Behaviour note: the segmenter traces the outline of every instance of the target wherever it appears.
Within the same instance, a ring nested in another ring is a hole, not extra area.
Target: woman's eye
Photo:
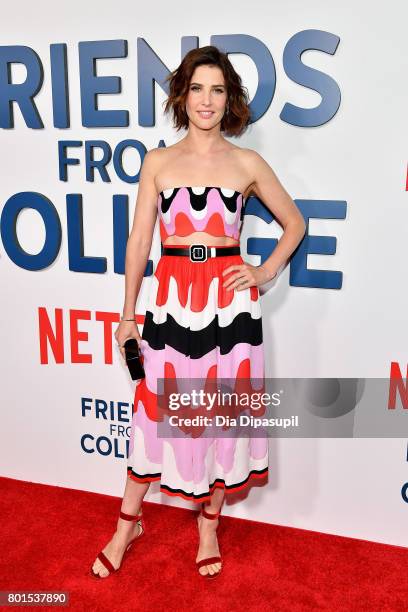
[[[223,93],[224,91],[224,90],[220,88],[217,88],[213,91],[216,91],[218,93]],[[198,86],[192,86],[191,89],[193,91],[200,89],[200,87]]]

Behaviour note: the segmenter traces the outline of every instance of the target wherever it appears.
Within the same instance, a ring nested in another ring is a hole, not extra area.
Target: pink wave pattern
[[[212,233],[211,228],[212,217],[218,213],[218,218],[222,220],[224,235],[235,239],[239,239],[241,223],[240,216],[243,203],[243,196],[240,192],[236,197],[236,211],[232,212],[226,207],[217,188],[212,188],[207,194],[206,207],[201,211],[196,211],[191,205],[190,198],[190,194],[187,188],[183,187],[178,190],[173,200],[168,211],[163,215],[161,205],[164,198],[163,192],[159,196],[159,215],[167,235],[185,235],[191,232],[191,223],[196,231],[204,231],[207,229],[208,233]],[[179,222],[176,217],[181,213],[185,213]],[[185,223],[184,218],[188,223],[188,227],[182,228]],[[217,231],[215,235],[221,235]]]

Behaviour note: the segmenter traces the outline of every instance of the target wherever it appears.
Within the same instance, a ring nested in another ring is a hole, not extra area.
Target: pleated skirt
[[[195,502],[208,501],[215,487],[222,487],[228,493],[235,493],[253,484],[264,485],[268,480],[268,439],[259,437],[191,436],[175,436],[163,437],[157,433],[163,415],[158,408],[158,381],[202,379],[209,377],[232,380],[251,377],[257,380],[264,378],[264,353],[261,311],[258,286],[237,291],[221,287],[229,275],[222,277],[222,271],[231,265],[244,263],[240,254],[209,258],[204,262],[193,262],[186,256],[162,255],[152,276],[140,346],[146,376],[135,387],[127,466],[127,477],[141,483],[160,481],[160,492]]]

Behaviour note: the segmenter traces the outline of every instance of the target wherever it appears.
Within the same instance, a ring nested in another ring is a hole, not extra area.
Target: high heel
[[[93,578],[99,579],[102,578],[107,578],[113,573],[118,571],[122,565],[124,556],[130,549],[134,541],[140,538],[145,532],[145,525],[143,515],[140,513],[136,515],[130,515],[120,511],[119,517],[123,519],[130,521],[137,522],[140,528],[138,535],[133,538],[128,544],[123,555],[121,563],[118,568],[114,567],[111,562],[101,550],[98,554],[97,557],[105,568],[110,572],[107,576],[103,577],[93,571],[93,568],[91,567],[90,571]]]
[[[197,570],[203,566],[221,562],[222,564],[222,560],[221,556],[214,556],[212,557],[206,558],[196,562]],[[202,503],[200,514],[201,515],[208,519],[215,520],[220,516],[220,510],[216,513],[208,513],[205,509],[205,505],[206,504]],[[198,573],[204,578],[212,579],[217,577],[221,572],[223,566],[214,574],[210,574],[208,571],[207,574],[201,574],[199,571]]]

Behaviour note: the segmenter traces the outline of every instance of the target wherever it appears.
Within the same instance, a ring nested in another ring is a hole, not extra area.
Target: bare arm
[[[295,203],[284,188],[273,170],[265,160],[255,151],[247,149],[248,165],[253,177],[253,183],[252,190],[267,207],[283,226],[284,232],[272,254],[261,266],[267,273],[266,282],[275,276],[280,268],[285,264],[304,236],[306,228],[304,218]]]
[[[123,343],[128,338],[133,337],[140,341],[140,336],[134,318],[136,301],[139,293],[151,248],[153,234],[157,216],[157,195],[154,179],[157,161],[157,150],[152,150],[146,154],[142,164],[138,191],[132,228],[127,242],[125,262],[125,297],[122,317],[133,321],[121,321],[115,333],[123,357],[125,358]]]
[[[259,286],[273,279],[277,274],[279,270],[287,261],[300,242],[305,233],[306,225],[302,215],[295,203],[286,191],[270,166],[257,152],[245,148],[245,166],[252,178],[251,191],[264,203],[283,226],[284,232],[273,252],[261,266],[253,266],[248,263],[230,266],[223,271],[223,276],[230,275],[222,285],[226,288],[239,291],[247,289],[251,286]]]

